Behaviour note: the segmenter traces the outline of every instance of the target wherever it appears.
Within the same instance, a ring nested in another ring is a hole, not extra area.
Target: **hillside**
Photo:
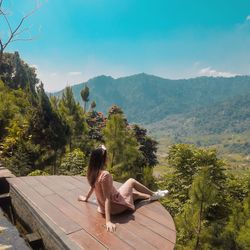
[[[127,116],[129,121],[144,124],[148,124],[159,121],[170,115],[175,115],[188,113],[197,109],[218,103],[243,94],[250,93],[250,76],[238,76],[231,78],[215,77],[200,77],[191,79],[173,80],[165,79],[151,75],[144,74],[140,74],[116,79],[106,76],[100,76],[89,80],[87,84],[90,89],[90,101],[95,100],[97,105],[97,109],[105,113],[113,103],[122,107]],[[80,92],[86,82],[72,87],[76,99],[81,102]],[[60,95],[62,91],[53,94]]]
[[[146,126],[151,135],[158,139],[159,144],[158,153],[160,164],[157,168],[157,172],[166,171],[166,165],[165,158],[168,151],[168,147],[175,143],[183,143],[194,144],[203,147],[212,147],[217,149],[220,156],[225,159],[230,170],[236,173],[242,173],[242,171],[249,171],[250,167],[250,94],[247,94],[230,99],[224,102],[217,103],[216,105],[212,105],[205,108],[201,108],[189,113],[170,116],[158,122]]]
[[[250,94],[245,95],[237,96],[233,98],[229,98],[227,101],[219,102],[215,104],[205,107],[200,108],[196,108],[194,111],[182,114],[171,115],[160,121],[151,124],[146,126],[153,136],[160,137],[168,135],[174,137],[181,137],[203,135],[209,135],[227,133],[242,133],[250,129]]]

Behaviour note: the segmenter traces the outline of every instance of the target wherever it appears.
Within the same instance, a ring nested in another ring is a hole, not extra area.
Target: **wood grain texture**
[[[112,216],[112,221],[117,224],[117,230],[113,234],[106,231],[105,226],[105,218],[97,212],[97,205],[94,193],[87,203],[76,200],[80,194],[85,195],[89,187],[86,177],[78,176],[30,176],[28,177],[16,177],[8,180],[10,184],[36,212],[42,214],[42,217],[50,226],[51,222],[61,230],[60,236],[63,240],[67,239],[67,243],[71,241],[82,249],[117,249],[121,250],[132,249],[174,249],[176,237],[175,225],[171,216],[168,211],[163,208],[159,202],[147,203],[137,203],[135,212],[126,212],[120,215]],[[120,183],[114,182],[115,186],[120,187]],[[56,235],[56,230],[53,231]]]

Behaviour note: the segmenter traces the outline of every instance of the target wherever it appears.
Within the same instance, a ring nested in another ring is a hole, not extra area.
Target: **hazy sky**
[[[12,44],[8,51],[18,50],[22,58],[31,65],[35,65],[38,75],[43,82],[47,91],[60,90],[68,84],[76,84],[102,74],[109,75],[115,78],[143,72],[173,79],[178,78],[189,78],[203,75],[224,76],[232,76],[236,74],[250,74],[250,0],[133,0],[46,0],[40,9],[35,12],[25,23],[25,27],[29,27],[30,33],[26,33],[26,37],[33,36],[35,40],[28,42],[17,42]],[[5,0],[5,9],[9,12],[12,25],[25,13],[31,10],[35,5],[35,0]],[[7,35],[7,28],[0,18],[0,35],[3,37]]]

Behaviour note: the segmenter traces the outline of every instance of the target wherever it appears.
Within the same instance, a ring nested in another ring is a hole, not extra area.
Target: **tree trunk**
[[[3,51],[4,50],[0,49],[0,69],[1,69],[3,57]],[[1,73],[0,75],[1,77]]]

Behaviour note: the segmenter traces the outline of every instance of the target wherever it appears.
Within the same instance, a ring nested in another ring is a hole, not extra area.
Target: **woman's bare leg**
[[[131,178],[126,182],[131,182],[132,187],[137,191],[141,193],[146,194],[151,196],[155,193],[149,189],[145,186],[139,182],[132,178]]]
[[[150,198],[151,196],[151,195],[143,193],[137,191],[133,191],[133,199],[134,201],[141,200],[145,200]]]

